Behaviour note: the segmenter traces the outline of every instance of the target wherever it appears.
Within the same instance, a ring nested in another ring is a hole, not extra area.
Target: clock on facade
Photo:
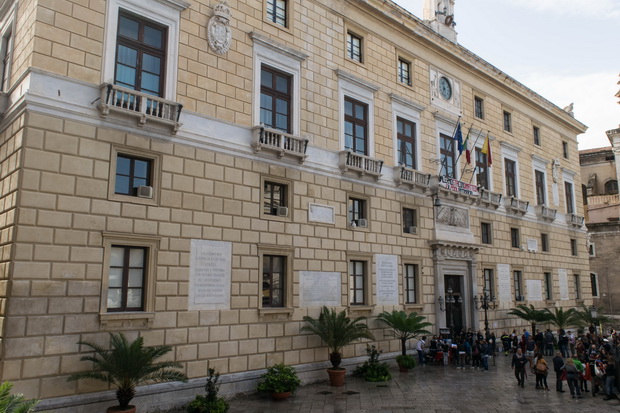
[[[439,80],[439,91],[442,98],[446,100],[450,100],[452,96],[452,88],[450,82],[447,78],[442,76]]]

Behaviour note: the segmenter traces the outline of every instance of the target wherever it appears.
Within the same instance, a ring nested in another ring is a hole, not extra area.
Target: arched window
[[[609,195],[612,194],[618,194],[618,181],[616,180],[610,180],[606,182],[605,183],[605,194]]]

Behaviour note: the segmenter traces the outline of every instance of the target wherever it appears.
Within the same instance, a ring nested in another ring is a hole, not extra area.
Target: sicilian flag
[[[463,143],[463,147],[465,148],[466,154],[466,160],[467,164],[470,164],[471,162],[471,152],[469,148],[469,138],[471,130],[471,128],[470,128]]]
[[[491,150],[489,137],[488,133],[482,148],[481,153],[487,155],[487,163],[490,167],[492,163]]]
[[[461,154],[463,150],[463,141],[460,120],[459,122],[458,120],[456,129],[454,134],[453,139],[457,141],[458,148],[459,154]]]

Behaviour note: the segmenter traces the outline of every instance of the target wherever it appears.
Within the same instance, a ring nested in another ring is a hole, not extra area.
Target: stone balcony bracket
[[[263,150],[273,153],[280,159],[286,156],[293,157],[302,165],[307,157],[307,149],[309,140],[310,139],[286,133],[280,130],[272,129],[261,125],[252,128],[252,141],[251,145],[255,154]]]
[[[527,213],[529,206],[529,201],[523,201],[514,197],[505,198],[505,206],[507,210],[517,214],[523,214]]]
[[[373,177],[377,182],[383,174],[381,174],[383,163],[383,161],[364,155],[353,152],[349,150],[339,152],[339,166],[342,172],[345,173],[349,171],[357,172],[360,178],[364,177],[366,175]]]
[[[394,180],[397,185],[408,185],[412,190],[417,188],[423,191],[429,187],[430,174],[423,173],[413,169],[400,165],[393,167],[393,172]]]

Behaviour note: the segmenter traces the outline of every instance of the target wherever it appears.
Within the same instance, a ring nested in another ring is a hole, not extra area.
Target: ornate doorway
[[[452,333],[452,334],[459,333],[464,328],[463,311],[463,305],[462,286],[463,276],[447,274],[444,277],[444,281],[446,288],[446,322]]]

